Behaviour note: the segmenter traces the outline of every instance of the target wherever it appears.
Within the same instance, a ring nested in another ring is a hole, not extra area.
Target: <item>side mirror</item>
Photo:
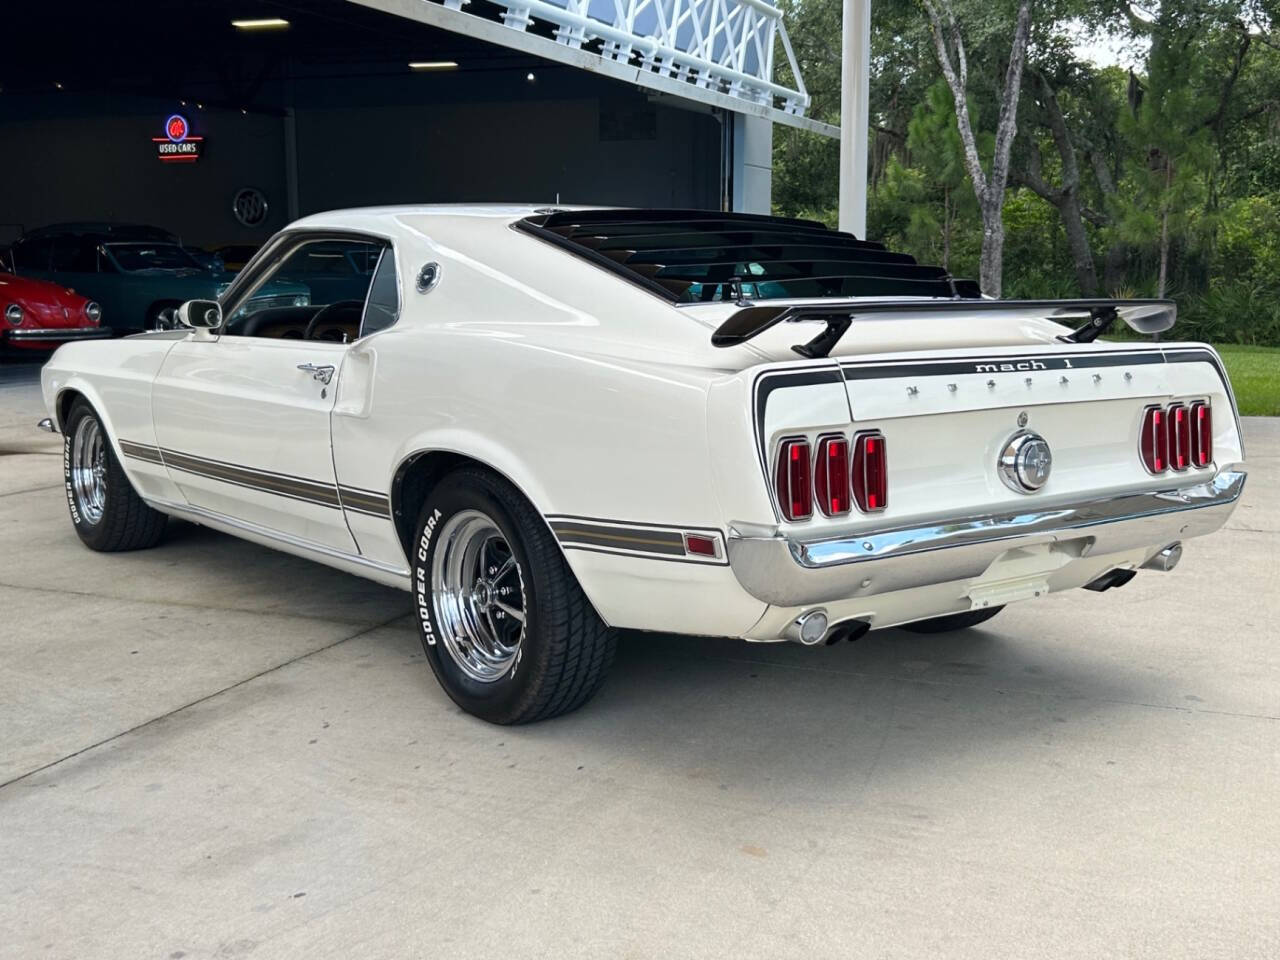
[[[216,301],[206,300],[192,300],[184,303],[177,309],[177,318],[180,324],[194,330],[199,334],[204,334],[221,326],[223,318],[220,306]]]

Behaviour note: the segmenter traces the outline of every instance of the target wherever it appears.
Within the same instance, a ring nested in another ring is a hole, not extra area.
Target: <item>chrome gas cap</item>
[[[1044,438],[1033,431],[1022,430],[1012,436],[999,456],[997,467],[1001,479],[1010,489],[1023,494],[1032,493],[1042,488],[1050,477],[1053,459],[1050,446]]]

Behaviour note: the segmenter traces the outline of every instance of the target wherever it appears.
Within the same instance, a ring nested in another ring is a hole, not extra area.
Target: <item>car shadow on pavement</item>
[[[896,629],[877,631],[856,642],[818,648],[633,633],[623,634],[613,671],[596,698],[572,715],[512,731],[510,736],[541,742],[548,747],[589,749],[618,763],[645,765],[669,778],[673,769],[687,777],[717,779],[726,790],[755,778],[803,787],[818,794],[863,788],[871,776],[935,777],[937,768],[1052,751],[1056,742],[1107,725],[1116,712],[1131,709],[1144,678],[1078,645],[1072,649],[992,625],[946,635],[919,635]]]
[[[1071,638],[1066,627],[1050,635],[1043,625],[1062,616],[1011,608],[989,624],[952,634],[921,635],[895,629],[876,631],[856,642],[816,648],[624,631],[612,671],[596,697],[571,715],[518,728],[493,728],[508,744],[588,758],[592,762],[648,768],[656,775],[713,780],[726,786],[757,778],[819,791],[856,788],[895,769],[909,776],[962,761],[1050,748],[1074,724],[1105,723],[1110,714],[1141,702],[1144,678],[1136,665],[1120,665],[1104,654],[1105,637]],[[271,612],[312,611],[331,618],[349,610],[351,621],[383,621],[410,607],[407,594],[202,528],[174,522],[165,547],[147,553],[147,560],[164,559],[178,580],[197,574],[205,596],[239,596],[238,607],[265,604],[274,592],[288,594]],[[406,621],[394,629],[378,631],[359,642],[370,645],[374,671],[418,671],[408,684],[452,715],[443,728],[422,731],[431,737],[484,736],[488,726],[449,705],[421,656],[416,633]],[[403,720],[411,727],[423,719],[415,712]]]

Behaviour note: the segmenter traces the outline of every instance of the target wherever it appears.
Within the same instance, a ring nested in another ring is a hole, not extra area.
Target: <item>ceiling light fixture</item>
[[[419,61],[411,62],[407,65],[413,70],[418,71],[433,71],[452,70],[458,68],[458,63],[450,60],[442,60],[440,61]]]
[[[290,26],[289,21],[279,18],[262,18],[258,19],[238,19],[230,21],[233,27],[243,30],[258,30],[283,29]]]

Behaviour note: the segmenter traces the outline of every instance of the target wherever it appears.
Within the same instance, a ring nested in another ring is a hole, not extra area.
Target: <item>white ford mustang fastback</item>
[[[1079,586],[1101,591],[1177,563],[1183,541],[1221,527],[1245,485],[1241,434],[1229,383],[1215,351],[1201,344],[1097,339],[1118,321],[1143,334],[1169,329],[1175,313],[1169,301],[988,301],[968,282],[814,222],[705,211],[538,209],[523,207],[400,207],[328,213],[300,220],[269,242],[220,299],[183,306],[184,329],[61,347],[42,373],[49,428],[64,434],[66,494],[75,530],[91,549],[113,551],[155,546],[172,515],[411,591],[428,661],[448,694],[467,711],[500,724],[542,719],[579,707],[602,683],[619,628],[819,644],[894,625],[932,632],[977,625],[1009,603]],[[310,305],[253,307],[254,292],[274,280],[308,284]]]

